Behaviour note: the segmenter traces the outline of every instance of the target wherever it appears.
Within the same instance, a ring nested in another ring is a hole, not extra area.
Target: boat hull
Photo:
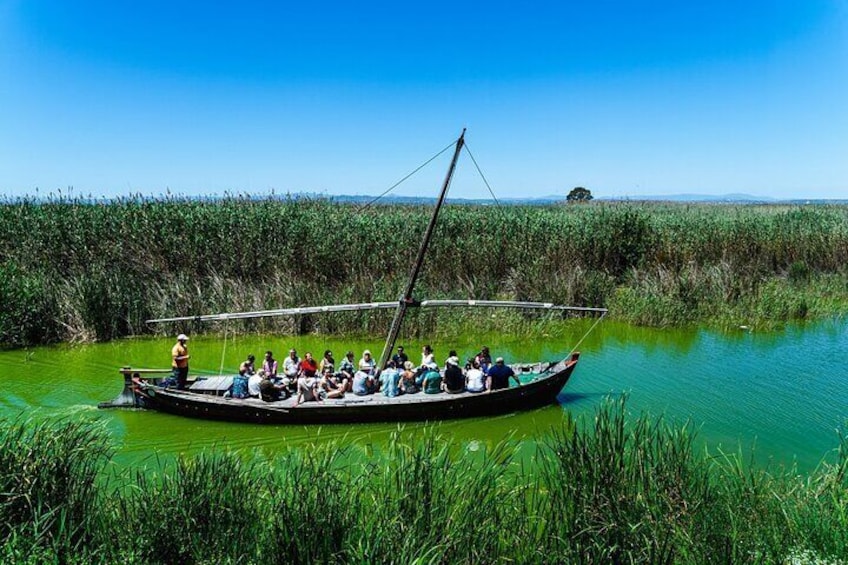
[[[320,402],[307,402],[295,407],[292,400],[276,402],[264,402],[258,399],[230,399],[191,392],[143,385],[137,382],[133,390],[139,406],[181,416],[204,419],[267,424],[328,424],[380,422],[428,421],[500,415],[556,403],[557,395],[567,383],[577,364],[577,353],[572,358],[550,367],[544,375],[522,385],[489,393],[431,394],[418,393],[389,399],[380,394],[358,397],[349,393],[345,398]]]

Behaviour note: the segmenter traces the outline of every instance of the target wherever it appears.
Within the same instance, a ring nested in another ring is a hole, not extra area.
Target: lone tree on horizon
[[[569,202],[587,202],[593,199],[593,197],[590,190],[583,187],[576,187],[571,190],[567,196],[566,200]]]

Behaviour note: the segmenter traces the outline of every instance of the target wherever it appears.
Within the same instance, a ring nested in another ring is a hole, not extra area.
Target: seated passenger
[[[346,390],[351,390],[351,386],[356,369],[354,363],[354,355],[353,351],[348,351],[342,360],[339,366],[339,370],[337,376],[337,382],[342,380],[346,381]]]
[[[363,351],[363,358],[359,362],[359,370],[364,372],[369,375],[374,376],[376,371],[376,363],[371,356],[371,352],[368,350]]]
[[[340,398],[344,396],[345,390],[343,386],[339,385],[334,377],[332,366],[328,365],[324,369],[320,383],[320,387],[324,392],[327,398]]]
[[[402,372],[399,387],[403,394],[412,394],[417,393],[419,389],[416,383],[414,366],[411,361],[407,361],[404,365],[404,371]]]
[[[233,398],[243,399],[248,397],[248,384],[249,378],[243,368],[240,368],[239,374],[233,378],[233,383],[230,390],[230,396]]]
[[[419,388],[423,388],[423,381],[426,373],[431,370],[438,371],[438,364],[435,362],[434,351],[429,344],[422,347],[422,361],[416,372],[416,384]]]
[[[498,357],[494,365],[491,366],[488,372],[487,383],[488,393],[497,390],[509,388],[509,378],[513,378],[519,387],[522,384],[510,366],[505,366],[503,357]]]
[[[249,376],[248,383],[248,396],[255,398],[257,398],[261,395],[260,384],[264,376],[261,370],[259,373]]]
[[[426,394],[435,394],[441,392],[441,387],[442,377],[438,370],[427,370],[424,374],[421,385],[421,387]]]
[[[244,362],[241,363],[239,370],[240,374],[243,368],[248,376],[254,375],[256,373],[255,364],[255,357],[253,354],[249,354]]]
[[[394,398],[400,394],[399,383],[401,377],[400,373],[397,369],[393,360],[390,360],[380,376],[381,390],[386,397]]]
[[[464,392],[465,388],[465,377],[459,365],[458,357],[452,356],[447,359],[444,374],[443,390],[452,394]]]
[[[278,377],[278,362],[274,359],[272,351],[268,350],[270,351],[266,351],[263,363],[262,369],[268,377],[275,381]]]
[[[375,382],[372,376],[363,371],[357,371],[354,375],[352,383],[352,390],[355,395],[359,396],[363,396],[371,394],[376,390]]]
[[[422,349],[422,361],[420,367],[422,369],[428,369],[437,370],[438,367],[435,361],[434,352],[430,345],[425,345]]]
[[[349,378],[347,373],[343,371],[340,371],[333,373],[332,378],[337,386],[342,390],[346,392],[350,391],[352,386],[352,376]]]
[[[263,401],[272,402],[280,400],[288,397],[289,393],[285,385],[276,382],[269,374],[265,374],[260,369],[260,374],[264,374],[259,385],[260,393],[260,397]]]
[[[397,347],[397,353],[391,359],[395,362],[395,365],[398,370],[402,370],[404,367],[406,362],[409,360],[407,354],[406,356],[404,348],[402,345]]]
[[[319,364],[319,372],[323,375],[325,367],[329,365],[329,366],[334,367],[335,365],[335,361],[332,354],[331,350],[325,350],[324,354]]]
[[[300,375],[305,375],[306,377],[310,377],[315,378],[318,372],[318,368],[317,364],[312,355],[311,352],[306,352],[304,359],[301,360],[300,365]]]
[[[298,357],[295,349],[291,349],[289,352],[289,356],[285,359],[283,367],[285,376],[292,380],[297,379],[300,366],[300,358]]]
[[[486,378],[475,359],[469,359],[466,365],[466,390],[469,392],[482,392],[486,390]]]
[[[296,406],[304,402],[317,401],[321,401],[321,396],[319,393],[320,383],[319,379],[315,377],[314,373],[310,376],[303,372],[297,381],[297,398],[294,405]]]
[[[475,360],[479,368],[485,373],[487,373],[492,364],[492,360],[490,354],[489,348],[487,346],[483,346],[481,350],[475,358]]]

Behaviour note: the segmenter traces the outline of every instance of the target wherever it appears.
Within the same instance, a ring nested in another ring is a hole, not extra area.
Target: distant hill
[[[597,196],[593,201],[604,202],[670,202],[693,203],[784,204],[800,205],[805,204],[848,204],[848,199],[780,199],[737,193],[721,195],[710,195],[687,193],[671,195],[606,196]],[[179,199],[215,201],[233,197],[261,200],[266,198],[281,199],[330,200],[334,202],[361,205],[392,205],[431,206],[437,201],[435,197],[400,196],[388,195],[381,197],[366,194],[354,195],[336,195],[327,193],[305,192],[277,194],[210,195],[195,197],[175,196]],[[546,206],[566,202],[565,196],[553,195],[547,195],[538,197],[514,197],[500,198],[496,201],[501,205],[528,206]],[[458,198],[449,196],[447,201],[453,204],[484,206],[495,205],[495,200],[491,198]],[[151,197],[135,196],[144,199],[156,200],[161,197]],[[98,202],[100,200],[88,198],[82,201]],[[42,196],[35,201],[47,199]]]
[[[658,201],[681,202],[717,202],[740,203],[773,203],[780,200],[770,197],[757,196],[739,193],[735,193],[720,195],[707,195],[703,194],[681,193],[683,194],[665,195],[646,195],[615,197],[602,197],[597,199],[601,200],[622,201],[620,200],[638,201]]]
[[[291,198],[329,199],[335,202],[346,203],[365,204],[371,202],[383,205],[391,204],[412,205],[431,205],[436,202],[436,197],[385,196],[375,201],[376,196],[362,195],[339,195],[308,193],[290,194]],[[564,197],[545,196],[546,197],[522,198],[499,198],[497,202],[507,205],[535,205],[542,206],[566,200]],[[447,201],[454,204],[478,205],[483,206],[496,204],[494,200],[490,198],[471,199],[465,198],[456,198],[449,195]]]
[[[757,196],[741,193],[733,193],[721,195],[712,195],[687,193],[668,195],[648,195],[608,197],[604,196],[596,197],[596,201],[609,202],[638,201],[697,203],[765,203],[769,204],[776,203],[803,204],[807,203],[822,204],[835,204],[848,202],[844,200],[834,200],[780,199],[764,196]],[[565,202],[565,196],[548,195],[539,197],[517,198],[504,198],[498,199],[499,203],[507,205],[536,205],[541,206]],[[364,195],[298,194],[291,197],[319,198],[330,199],[337,202],[364,203],[373,201],[377,197]],[[429,197],[385,196],[376,202],[380,204],[396,204],[419,205],[432,204],[437,199]],[[496,202],[492,199],[474,199],[454,198],[449,196],[448,200],[455,204],[484,205],[492,205]]]

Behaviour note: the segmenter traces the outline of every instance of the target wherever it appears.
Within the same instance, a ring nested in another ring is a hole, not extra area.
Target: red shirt
[[[308,376],[314,376],[317,371],[317,365],[314,359],[303,359],[300,364],[301,370]]]

